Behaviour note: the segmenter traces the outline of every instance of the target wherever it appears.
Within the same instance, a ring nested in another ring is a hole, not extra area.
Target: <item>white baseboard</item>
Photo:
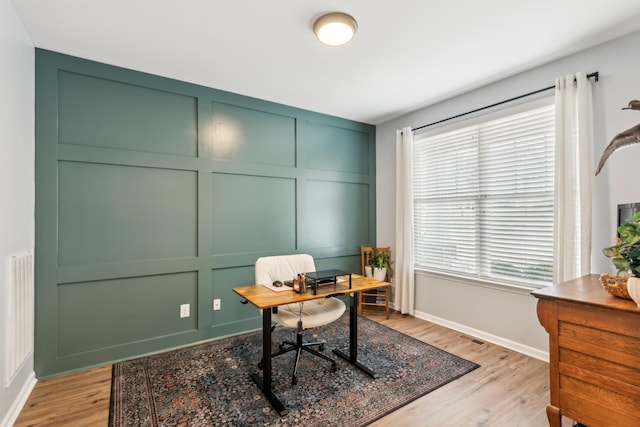
[[[414,312],[415,317],[425,320],[474,337],[506,348],[515,351],[542,361],[549,362],[549,353],[538,349],[479,330],[425,313],[418,311]]]
[[[5,416],[4,419],[0,420],[0,427],[8,427],[13,426],[19,415],[22,409],[26,403],[37,382],[35,376],[35,372],[32,371],[27,380],[23,385],[16,399],[11,406],[8,412]]]

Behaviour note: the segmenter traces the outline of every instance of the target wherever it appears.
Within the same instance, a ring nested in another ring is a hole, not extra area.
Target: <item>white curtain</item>
[[[395,306],[403,314],[414,315],[414,297],[415,293],[414,284],[413,228],[413,168],[412,164],[413,152],[413,134],[410,127],[406,127],[401,131],[397,131],[396,142],[396,206],[395,210],[396,218],[395,278],[396,282]]]
[[[591,210],[593,166],[593,124],[591,83],[584,73],[577,73],[556,79],[555,99],[556,115],[556,184],[555,234],[554,255],[555,263],[554,280],[556,284],[579,277],[590,273],[591,243]]]

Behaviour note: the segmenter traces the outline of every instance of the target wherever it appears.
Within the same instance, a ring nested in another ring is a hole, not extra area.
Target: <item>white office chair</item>
[[[292,378],[292,384],[297,384],[296,376],[299,358],[303,350],[331,362],[331,371],[336,371],[336,361],[311,347],[317,346],[321,352],[324,348],[324,342],[303,343],[302,336],[303,330],[328,324],[340,318],[345,311],[346,307],[343,301],[334,297],[320,299],[280,306],[272,314],[272,319],[275,323],[289,328],[296,329],[296,342],[285,341],[280,345],[279,350],[270,356],[275,357],[295,350],[296,354]],[[283,282],[293,280],[298,274],[316,271],[313,259],[310,255],[305,254],[263,257],[258,259],[255,264],[255,284],[271,284],[277,280]]]

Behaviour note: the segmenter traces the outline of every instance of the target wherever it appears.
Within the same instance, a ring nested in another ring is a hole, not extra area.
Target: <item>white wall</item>
[[[34,199],[35,195],[34,178],[34,48],[15,11],[9,0],[0,0],[0,95],[0,206],[0,320],[0,401],[0,426],[11,425],[28,396],[34,384],[33,359],[29,360],[9,387],[5,387],[5,333],[7,289],[6,259],[9,255],[34,247]]]
[[[405,126],[416,127],[552,85],[556,77],[579,71],[590,72],[599,71],[601,80],[593,85],[595,131],[594,154],[594,168],[609,140],[617,133],[639,123],[640,113],[633,111],[620,111],[632,99],[640,99],[640,54],[640,31],[542,66],[426,108],[411,113],[377,127],[377,245],[395,245],[395,214],[394,210],[395,184],[395,131]],[[546,352],[548,348],[546,333],[537,320],[535,309],[536,299],[526,293],[518,294],[503,290],[478,286],[431,275],[416,274],[416,308],[418,315],[534,355],[538,351]],[[610,261],[600,253],[602,248],[611,244],[615,235],[617,203],[640,202],[640,145],[615,153],[608,161],[600,175],[594,179],[593,210],[592,273],[611,272]],[[543,95],[553,95],[553,90]]]

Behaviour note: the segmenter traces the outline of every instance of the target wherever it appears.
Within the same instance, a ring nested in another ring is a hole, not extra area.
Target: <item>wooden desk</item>
[[[550,374],[550,402],[546,411],[550,426],[560,427],[563,414],[590,427],[609,427],[640,426],[640,308],[632,301],[611,296],[601,285],[597,275],[589,275],[556,286],[536,291],[532,294],[538,298],[537,310],[538,318],[549,334]]]
[[[351,289],[349,289],[348,275],[346,281],[338,284],[321,286],[315,295],[312,291],[302,295],[292,291],[275,292],[261,285],[255,285],[236,288],[232,290],[262,311],[263,335],[262,378],[257,374],[250,374],[253,380],[263,392],[277,412],[281,415],[285,415],[289,411],[273,392],[272,388],[271,339],[271,308],[292,303],[308,301],[334,295],[349,294],[349,354],[345,353],[337,349],[332,350],[335,354],[362,370],[372,377],[376,378],[375,372],[357,361],[357,309],[359,292],[391,285],[389,283],[358,275],[352,273]]]

